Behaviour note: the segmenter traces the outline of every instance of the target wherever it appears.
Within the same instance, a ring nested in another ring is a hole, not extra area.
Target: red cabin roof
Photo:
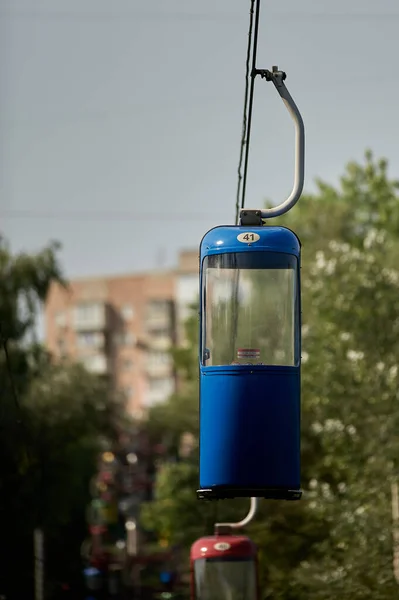
[[[256,545],[246,536],[226,535],[218,535],[201,538],[194,543],[191,548],[190,557],[192,561],[202,558],[211,558],[232,556],[237,557],[247,558],[251,557],[255,558],[257,553]]]

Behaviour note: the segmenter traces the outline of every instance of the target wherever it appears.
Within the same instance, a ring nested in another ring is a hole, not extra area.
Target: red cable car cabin
[[[199,539],[192,545],[190,556],[191,578],[191,600],[259,600],[257,565],[257,547],[248,537],[232,535],[216,535]]]

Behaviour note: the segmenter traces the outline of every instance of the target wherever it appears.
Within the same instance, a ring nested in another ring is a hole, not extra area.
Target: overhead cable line
[[[178,12],[166,11],[127,11],[113,12],[63,11],[39,9],[33,10],[27,7],[18,9],[14,7],[9,9],[4,7],[0,9],[0,16],[6,18],[59,21],[65,20],[81,22],[138,21],[144,20],[165,22],[170,21],[202,21],[224,23],[239,23],[241,19],[239,13],[205,12],[192,13],[185,11]],[[331,20],[350,21],[386,20],[391,21],[399,18],[399,12],[352,12],[317,11],[313,12],[271,11],[270,14],[273,18],[286,21],[302,21],[321,20],[327,22]]]
[[[238,222],[238,218],[241,202],[240,198],[242,179],[242,172],[241,172],[244,155],[244,151],[247,141],[247,121],[248,99],[249,88],[250,70],[250,63],[252,43],[253,27],[253,20],[255,0],[251,0],[250,13],[250,19],[248,35],[248,40],[246,60],[245,90],[244,97],[244,103],[243,116],[242,131],[239,160],[238,169],[238,179],[236,201],[236,212],[235,221]]]
[[[248,38],[247,63],[246,66],[246,80],[244,106],[243,130],[238,171],[238,180],[236,206],[236,223],[238,223],[239,213],[240,208],[244,208],[245,202],[249,152],[252,118],[255,77],[259,26],[260,8],[260,0],[251,0],[250,19]],[[245,148],[244,168],[242,176],[241,172],[244,149]],[[249,73],[249,65],[252,53],[252,67]],[[255,11],[255,21],[253,24],[254,13]],[[248,87],[249,89],[249,99],[248,96]]]
[[[133,211],[92,211],[88,210],[64,211],[46,211],[22,209],[17,210],[0,210],[0,217],[11,220],[22,219],[30,219],[34,220],[47,219],[63,220],[78,221],[82,220],[105,221],[116,221],[125,220],[141,222],[150,221],[154,221],[154,213],[137,213]],[[157,213],[157,220],[166,221],[179,221],[206,220],[215,218],[215,213],[198,213],[188,212],[186,213]],[[224,213],[220,213],[220,218],[223,218]]]

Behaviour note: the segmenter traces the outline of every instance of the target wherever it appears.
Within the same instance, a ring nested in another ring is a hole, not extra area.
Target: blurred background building
[[[71,280],[67,289],[55,284],[51,289],[45,309],[45,338],[47,347],[57,361],[68,358],[82,362],[89,371],[108,378],[111,386],[124,394],[129,412],[136,417],[141,417],[149,406],[164,401],[176,390],[177,378],[169,351],[173,344],[184,342],[184,323],[189,314],[190,306],[198,300],[198,250],[180,251],[177,269]]]

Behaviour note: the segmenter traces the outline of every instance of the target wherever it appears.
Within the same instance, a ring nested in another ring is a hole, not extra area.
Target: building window
[[[88,348],[97,347],[101,345],[103,339],[101,334],[94,332],[85,332],[77,334],[77,343],[78,347],[84,348]]]
[[[175,384],[174,379],[169,377],[170,378],[150,378],[148,381],[148,391],[145,396],[144,403],[147,406],[151,406],[159,403],[164,402],[174,393],[175,389]]]
[[[173,338],[170,330],[162,329],[158,329],[155,331],[150,331],[150,338],[149,342],[152,351],[160,351],[165,352],[170,348],[173,341]]]
[[[107,360],[105,356],[101,354],[98,354],[93,356],[87,356],[83,358],[80,358],[80,361],[88,371],[97,374],[102,375],[106,374],[108,369]]]
[[[134,310],[132,305],[130,304],[125,304],[121,309],[121,314],[122,318],[126,321],[130,321],[133,318],[134,314]]]
[[[147,325],[152,326],[159,324],[161,327],[170,326],[171,310],[171,302],[167,300],[154,300],[149,302],[147,306],[146,315]]]
[[[149,367],[171,366],[172,361],[171,356],[168,352],[158,351],[150,351],[147,356],[147,363]]]
[[[162,315],[166,313],[169,313],[170,307],[170,302],[169,300],[161,299],[157,299],[155,300],[151,300],[149,301],[147,310],[149,314],[160,314]]]
[[[94,302],[89,303],[87,302],[76,305],[74,310],[74,314],[75,326],[91,326],[98,327],[104,325],[105,317],[104,303]]]
[[[58,327],[62,327],[66,326],[67,322],[67,316],[65,311],[59,311],[55,313],[55,318],[54,318],[56,326]]]
[[[170,339],[171,337],[171,332],[170,328],[162,327],[156,327],[158,328],[152,330],[151,332],[152,338],[158,338],[163,339],[165,338]]]
[[[124,346],[134,346],[136,341],[136,339],[135,335],[131,332],[127,332],[123,333],[114,335],[114,339],[115,345]]]

